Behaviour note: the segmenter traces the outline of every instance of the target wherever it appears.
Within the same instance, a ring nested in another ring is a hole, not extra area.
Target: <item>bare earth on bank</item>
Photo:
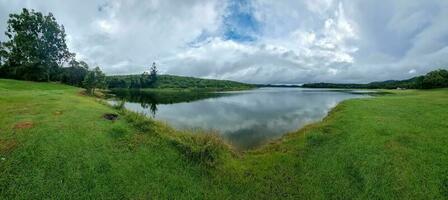
[[[9,80],[0,80],[0,199],[39,199],[44,198],[67,199],[104,198],[121,199],[126,198],[139,199],[156,198],[189,199],[196,198],[219,199],[286,199],[443,199],[448,197],[448,89],[391,91],[391,94],[371,98],[347,100],[340,104],[321,122],[310,125],[299,131],[288,135],[258,150],[242,153],[233,151],[215,135],[195,135],[177,131],[163,124],[126,111],[115,109],[103,104],[100,100],[82,95],[79,88],[50,83],[39,83]],[[114,121],[103,119],[105,113],[118,113],[118,119]]]

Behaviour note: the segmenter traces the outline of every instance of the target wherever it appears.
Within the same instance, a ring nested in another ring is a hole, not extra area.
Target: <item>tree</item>
[[[3,46],[3,44],[4,43],[0,42],[0,67],[3,66],[6,56],[6,52]]]
[[[106,80],[108,88],[127,88],[127,85],[125,80],[117,78],[109,78]]]
[[[5,61],[6,57],[6,50],[5,50],[2,42],[0,42],[0,78],[6,77],[7,74],[6,73],[4,66]]]
[[[443,69],[439,69],[439,70],[432,71],[425,75],[423,79],[422,84],[423,88],[428,88],[426,89],[433,88],[437,88],[448,87],[448,71]]]
[[[135,79],[133,78],[131,79],[130,88],[135,89],[141,88],[141,86],[140,79]]]
[[[150,86],[153,87],[154,87],[157,80],[157,71],[158,73],[157,69],[156,64],[154,61],[150,70],[150,76],[149,74],[150,82]]]
[[[60,79],[62,83],[76,86],[81,87],[83,83],[83,81],[88,72],[88,68],[89,68],[88,64],[83,61],[79,61],[79,62],[74,59],[69,62],[69,66],[70,67],[62,68],[61,77]]]
[[[96,88],[104,88],[106,84],[105,80],[106,78],[105,74],[101,71],[99,67],[95,67],[94,70],[88,72],[85,77],[83,83],[83,84],[86,89],[88,94],[93,95],[95,91]]]
[[[10,14],[9,17],[6,35],[9,40],[3,43],[5,54],[4,59],[5,67],[4,71],[11,77],[21,79],[39,81],[49,81],[54,79],[53,75],[55,75],[62,66],[63,63],[68,61],[74,55],[68,51],[65,38],[66,34],[63,26],[58,24],[53,14],[43,15],[42,13],[24,8],[20,14]]]
[[[139,80],[141,89],[142,88],[149,87],[151,84],[151,80],[149,75],[148,72],[143,72]]]

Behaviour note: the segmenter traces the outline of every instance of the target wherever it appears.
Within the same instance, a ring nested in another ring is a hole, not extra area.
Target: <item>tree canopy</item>
[[[69,62],[69,67],[63,68],[62,69],[60,81],[63,83],[80,87],[84,86],[82,85],[83,81],[88,72],[89,67],[87,63],[83,61],[77,61],[73,59],[73,60]]]
[[[94,92],[95,88],[101,88],[105,87],[105,76],[97,66],[93,71],[89,71],[89,67],[87,63],[83,61],[79,61],[74,58],[75,54],[69,51],[65,40],[66,35],[63,25],[59,25],[52,13],[44,16],[42,13],[24,8],[19,14],[10,14],[7,23],[7,30],[5,33],[8,41],[0,42],[0,78],[8,78],[29,80],[36,81],[59,81],[63,83],[80,87],[86,87],[90,94]]]
[[[100,88],[105,88],[106,84],[105,79],[106,81],[106,77],[105,74],[101,71],[99,67],[95,67],[94,70],[88,72],[85,77],[83,83],[83,84],[87,91],[90,95],[93,95],[95,91],[95,89]]]
[[[448,87],[448,71],[446,70],[441,69],[433,71],[432,71],[425,75],[422,81],[422,87],[425,88],[439,88]]]
[[[8,39],[7,41],[2,43],[1,52],[3,65],[2,73],[6,76],[12,78],[39,81],[48,81],[57,79],[57,74],[63,63],[68,61],[74,55],[68,51],[66,43],[64,26],[58,24],[53,14],[43,15],[42,13],[24,8],[20,14],[10,14],[7,23],[7,30],[5,33]]]

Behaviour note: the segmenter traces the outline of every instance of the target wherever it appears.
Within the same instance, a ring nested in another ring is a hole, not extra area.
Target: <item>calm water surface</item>
[[[366,97],[363,95],[334,90],[293,88],[260,88],[254,90],[237,92],[217,93],[159,93],[128,91],[114,92],[118,99],[125,99],[125,108],[134,111],[141,112],[158,120],[164,121],[178,129],[211,130],[219,133],[230,143],[238,149],[243,150],[252,149],[261,145],[272,139],[278,138],[284,134],[298,129],[307,124],[321,120],[328,112],[332,108],[345,99]]]

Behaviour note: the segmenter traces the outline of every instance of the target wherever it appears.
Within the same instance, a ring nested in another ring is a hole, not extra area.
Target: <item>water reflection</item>
[[[350,98],[359,97],[363,95],[327,90],[292,88],[261,88],[255,90],[239,92],[222,93],[158,94],[139,94],[134,92],[116,93],[118,97],[126,99],[125,107],[131,110],[141,112],[166,122],[179,129],[200,129],[217,131],[234,146],[239,149],[249,149],[257,147],[271,139],[279,137],[284,134],[298,129],[306,124],[322,119],[331,108],[341,101]]]
[[[199,92],[175,91],[162,91],[158,92],[150,91],[137,90],[121,89],[117,89],[110,92],[119,99],[128,102],[135,103],[139,103],[143,110],[149,110],[152,117],[155,117],[158,109],[157,106],[159,104],[172,104],[176,103],[196,101],[202,99],[224,96],[233,95],[230,93],[221,93]]]

